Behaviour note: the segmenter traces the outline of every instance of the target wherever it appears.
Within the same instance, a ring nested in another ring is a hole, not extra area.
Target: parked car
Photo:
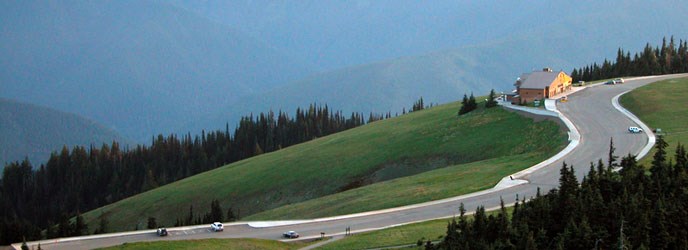
[[[157,235],[160,236],[167,236],[168,234],[167,230],[165,229],[167,228],[162,227],[160,228],[158,228],[157,231]]]
[[[211,230],[215,231],[215,232],[219,231],[223,231],[224,229],[222,223],[218,222],[215,222],[211,224]]]
[[[288,232],[284,232],[283,235],[284,238],[291,238],[289,239],[298,238],[299,236],[299,234],[297,232],[293,231],[286,231]]]
[[[640,133],[644,131],[641,128],[637,127],[629,127],[628,130],[629,132],[634,133]]]

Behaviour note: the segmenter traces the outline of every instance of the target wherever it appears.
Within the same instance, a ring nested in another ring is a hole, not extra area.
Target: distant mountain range
[[[225,109],[240,114],[256,113],[270,109],[291,111],[297,107],[303,107],[315,101],[349,112],[401,112],[403,108],[407,109],[420,97],[424,97],[425,102],[444,103],[460,99],[465,94],[485,95],[492,89],[505,92],[512,90],[515,78],[522,73],[547,67],[570,72],[574,68],[607,58],[614,61],[616,49],[622,47],[628,51],[640,51],[647,41],[660,46],[662,37],[681,39],[688,39],[688,30],[679,28],[688,26],[688,19],[683,18],[684,11],[688,11],[688,2],[662,2],[654,3],[635,1],[620,5],[612,2],[589,2],[573,3],[555,2],[528,4],[529,8],[519,15],[513,14],[506,15],[525,26],[506,24],[513,29],[512,34],[473,45],[469,45],[412,56],[407,56],[361,65],[352,66],[313,75],[256,95],[249,96]],[[208,122],[221,124],[231,118],[230,125],[236,123],[236,116],[226,112]],[[494,24],[492,19],[482,16],[482,21]],[[567,10],[565,15],[557,14],[557,9]],[[484,15],[490,10],[481,8]],[[501,22],[503,17],[497,17]]]
[[[189,121],[217,112],[218,107],[226,106],[242,95],[261,92],[311,73],[307,66],[273,49],[268,45],[241,32],[168,4],[136,0],[90,1],[0,1],[0,96],[80,114],[100,122],[135,140],[146,141],[155,134],[175,132],[176,124]]]
[[[193,133],[235,125],[241,116],[273,109],[291,112],[296,108],[317,102],[345,112],[400,113],[422,95],[426,103],[443,103],[460,99],[464,93],[486,94],[491,89],[510,91],[515,78],[522,73],[545,67],[566,71],[606,58],[613,59],[618,46],[630,51],[640,50],[646,42],[661,43],[661,37],[674,35],[677,40],[688,38],[687,1],[516,1],[439,1],[427,2],[385,0],[377,1],[359,0],[338,2],[309,0],[299,1],[238,0],[234,1],[145,1],[117,1],[0,1],[0,97],[41,105],[88,117],[138,142],[148,142],[151,136],[161,133]]]
[[[47,161],[51,152],[59,152],[64,145],[70,147],[76,145],[93,145],[99,148],[104,143],[110,144],[113,140],[127,144],[127,140],[123,138],[114,131],[93,121],[74,114],[67,113],[44,107],[0,98],[0,147],[0,169],[4,167],[6,162],[22,160],[27,157],[34,166],[39,166]]]

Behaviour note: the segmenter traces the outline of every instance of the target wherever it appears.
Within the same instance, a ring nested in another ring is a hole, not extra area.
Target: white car
[[[284,238],[291,238],[289,239],[298,238],[299,236],[299,234],[297,232],[293,231],[286,231],[288,232],[284,232],[283,235]]]
[[[211,230],[215,231],[215,232],[219,231],[223,231],[224,228],[223,227],[222,223],[218,222],[215,222],[211,224]]]
[[[644,131],[641,128],[637,127],[629,127],[628,130],[629,132],[634,133],[640,133]]]
[[[617,78],[613,80],[615,84],[621,84],[625,82],[626,81],[622,78]]]

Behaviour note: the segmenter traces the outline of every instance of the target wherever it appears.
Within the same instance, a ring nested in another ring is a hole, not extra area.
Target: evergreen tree
[[[221,222],[224,220],[223,215],[222,209],[220,205],[218,200],[213,200],[211,203],[211,213],[210,213],[212,221],[215,222]]]
[[[671,236],[668,230],[668,222],[666,217],[666,211],[662,200],[659,200],[656,204],[653,213],[651,224],[652,230],[651,229],[650,245],[651,249],[668,249],[671,241]]]
[[[447,225],[447,232],[445,237],[444,237],[442,242],[440,243],[439,247],[443,249],[460,249],[460,237],[458,232],[457,223],[455,219],[452,219]]]
[[[683,172],[664,175],[661,182],[671,184],[671,188],[646,188],[660,181],[654,172],[651,177],[646,175],[643,167],[638,164],[634,156],[629,154],[621,159],[618,165],[623,169],[619,172],[613,171],[599,159],[597,166],[591,163],[590,170],[579,187],[572,167],[563,164],[560,173],[560,187],[542,196],[538,187],[536,195],[528,201],[516,202],[511,219],[511,230],[503,230],[509,222],[499,217],[506,212],[502,210],[496,215],[486,216],[480,207],[476,212],[473,223],[468,223],[463,216],[463,204],[460,208],[461,215],[456,223],[450,222],[447,227],[447,237],[436,248],[441,249],[450,249],[457,246],[461,249],[650,249],[683,249],[688,246],[688,195],[685,191],[688,187],[688,175]],[[664,152],[658,152],[655,158],[657,163],[661,162],[676,171],[678,164],[672,165],[661,158]],[[614,151],[614,146],[610,142],[610,151]],[[678,145],[677,152],[683,153]],[[509,241],[518,243],[513,245]]]
[[[477,109],[477,103],[475,98],[472,92],[471,95],[469,97],[468,104],[469,108],[468,112],[472,111],[476,109]]]
[[[77,213],[77,215],[73,227],[72,225],[73,231],[72,236],[79,236],[88,234],[88,226],[86,225],[82,216],[80,213]]]
[[[105,214],[101,214],[99,220],[99,226],[94,233],[95,234],[101,234],[106,233],[108,232],[108,228],[109,222]]]
[[[147,224],[147,228],[150,229],[154,229],[158,227],[157,225],[156,218],[154,217],[148,217]]]
[[[21,247],[22,250],[29,250],[29,248],[26,242],[26,240],[24,237]]]
[[[671,172],[667,163],[666,162],[666,154],[667,156],[666,148],[668,145],[661,135],[658,135],[656,140],[655,149],[655,153],[653,157],[652,165],[650,169],[652,179],[654,183],[654,187],[658,189],[657,193],[660,193],[669,186],[669,176]]]
[[[458,115],[462,115],[470,111],[469,108],[470,110],[469,102],[468,98],[466,94],[464,94],[461,104],[462,104],[458,113]]]
[[[529,231],[521,248],[527,250],[537,250],[538,248],[534,238],[533,233],[532,231]]]
[[[685,149],[685,146],[680,143],[678,143],[675,153],[676,168],[685,170],[688,166],[688,154]]]
[[[613,138],[610,138],[610,143],[608,155],[608,167],[612,168],[616,166],[617,166],[616,161],[618,158],[619,157],[614,155],[615,149],[613,142]]]
[[[228,221],[232,222],[237,220],[237,219],[233,211],[233,209],[231,206],[227,211],[227,221]]]
[[[420,99],[413,104],[411,111],[413,112],[423,110],[425,108],[423,99],[421,96]]]
[[[66,237],[71,236],[72,232],[71,226],[70,225],[69,220],[66,215],[63,215],[58,225],[58,236],[61,237]]]
[[[496,107],[498,103],[497,102],[495,99],[496,99],[496,95],[494,89],[492,89],[489,94],[487,102],[485,103],[485,107],[487,108]]]
[[[193,205],[190,205],[189,209],[189,213],[188,214],[185,223],[187,225],[192,225],[194,222],[194,216],[193,209]]]

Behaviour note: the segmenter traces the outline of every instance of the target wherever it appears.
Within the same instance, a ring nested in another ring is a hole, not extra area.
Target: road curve
[[[527,183],[492,192],[484,192],[459,199],[450,199],[444,202],[435,202],[426,206],[411,206],[410,208],[381,213],[371,213],[361,216],[288,225],[256,228],[244,223],[227,224],[224,232],[213,233],[205,226],[169,229],[170,235],[166,237],[157,237],[153,231],[135,232],[120,234],[113,234],[107,237],[93,236],[47,240],[28,243],[35,246],[40,242],[43,249],[88,249],[118,245],[129,242],[164,240],[178,240],[212,238],[250,238],[279,239],[283,231],[296,230],[305,238],[313,238],[320,237],[321,232],[325,232],[326,236],[342,235],[348,226],[353,233],[379,229],[397,225],[440,218],[452,217],[458,213],[459,204],[463,202],[467,210],[471,211],[482,205],[488,208],[498,206],[502,197],[506,203],[512,203],[516,197],[533,197],[539,187],[543,193],[558,186],[559,170],[563,162],[574,167],[579,180],[586,174],[591,162],[601,159],[606,163],[610,138],[613,138],[616,149],[616,155],[638,154],[648,142],[647,134],[630,134],[626,127],[639,125],[612,106],[612,98],[622,93],[655,81],[688,76],[682,74],[629,79],[623,85],[602,85],[590,87],[570,95],[567,103],[557,103],[558,110],[572,121],[580,133],[581,138],[578,147],[562,158],[540,169],[521,176]]]

